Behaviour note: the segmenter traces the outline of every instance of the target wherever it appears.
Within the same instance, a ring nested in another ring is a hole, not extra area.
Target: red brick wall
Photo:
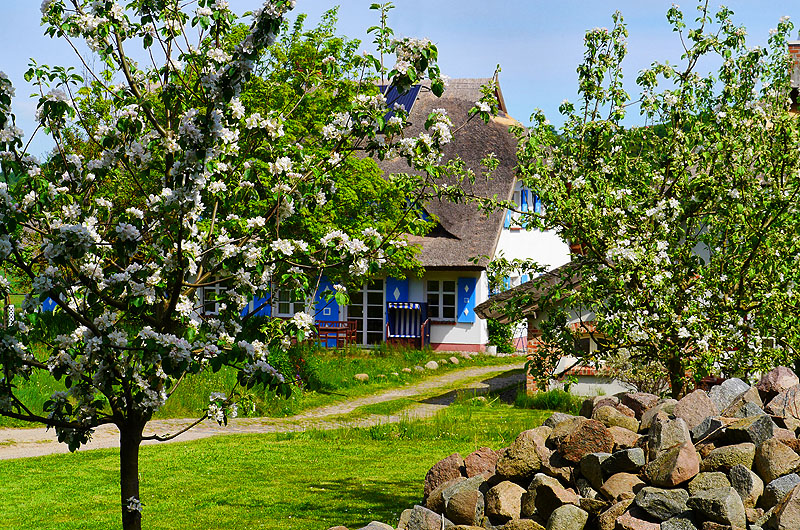
[[[546,344],[541,340],[541,331],[535,328],[529,320],[528,329],[528,341],[527,345],[528,357],[530,361],[532,353],[536,353],[545,348]],[[526,375],[526,391],[529,395],[539,389],[538,388],[535,380],[529,370]]]
[[[800,67],[800,42],[792,42],[788,44],[789,49],[789,53],[792,59],[793,65],[793,69]]]

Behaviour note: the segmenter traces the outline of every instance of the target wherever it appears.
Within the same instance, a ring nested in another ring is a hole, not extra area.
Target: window
[[[518,212],[532,212],[538,214],[542,213],[542,205],[539,197],[520,183],[517,183],[511,199],[515,206],[515,211],[507,210],[503,228],[518,228],[525,226],[524,217],[524,213]]]
[[[220,277],[216,277],[212,281],[217,282],[211,285],[208,285],[202,288],[202,304],[203,314],[208,315],[218,315],[221,309],[222,304],[219,300],[224,294],[227,289],[223,284]]]
[[[450,321],[454,321],[456,317],[456,281],[452,280],[428,280],[426,284],[426,298],[428,305],[428,315],[432,320]]]
[[[305,310],[305,302],[288,289],[278,289],[275,299],[275,311],[274,315],[278,317],[293,317],[297,312],[301,312]]]
[[[378,344],[384,340],[385,320],[384,280],[377,280],[364,285],[360,290],[350,293],[350,304],[348,308],[348,320],[357,321],[357,336],[360,344]]]

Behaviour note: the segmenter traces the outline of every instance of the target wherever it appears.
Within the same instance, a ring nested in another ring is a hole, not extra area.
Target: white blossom
[[[141,235],[139,230],[134,225],[127,223],[122,223],[122,222],[117,225],[116,230],[119,238],[123,241],[135,241],[140,239]]]
[[[313,317],[307,313],[302,311],[300,312],[296,312],[292,318],[291,317],[291,322],[299,329],[308,332],[313,325],[314,321]]]
[[[271,248],[275,251],[280,252],[287,256],[291,256],[294,252],[295,247],[290,240],[281,239],[277,239],[271,244]]]

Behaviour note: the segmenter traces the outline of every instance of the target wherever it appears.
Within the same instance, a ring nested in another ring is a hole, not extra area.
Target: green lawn
[[[442,364],[438,370],[406,373],[402,369],[424,364],[429,360],[440,361],[453,355],[428,351],[388,350],[365,350],[351,349],[345,352],[334,350],[321,350],[308,358],[314,377],[313,385],[302,388],[294,387],[292,396],[288,399],[255,390],[248,392],[249,403],[255,404],[255,411],[248,415],[255,416],[282,417],[291,416],[308,409],[328,405],[348,399],[369,395],[385,390],[411,384],[455,370],[478,366],[499,366],[523,362],[525,357],[501,357],[477,356],[468,362],[460,358],[460,365]],[[235,372],[230,369],[224,369],[216,374],[208,372],[188,378],[158,413],[155,418],[181,418],[194,416],[208,404],[208,395],[214,391],[224,391],[235,383]],[[369,382],[365,384],[355,380],[353,376],[358,373],[369,374]]]
[[[305,410],[410,384],[454,370],[477,366],[502,365],[522,362],[524,357],[500,357],[478,356],[470,361],[461,360],[459,365],[445,364],[435,371],[404,373],[401,368],[423,364],[432,358],[438,361],[453,355],[428,351],[406,350],[361,350],[353,348],[347,351],[321,350],[310,356],[308,361],[314,374],[314,388],[294,386],[291,398],[285,399],[267,391],[253,389],[248,391],[240,407],[240,414],[250,416],[287,417]],[[235,370],[225,367],[218,374],[210,371],[187,377],[161,410],[155,415],[155,419],[198,417],[208,405],[208,396],[215,391],[228,392],[236,383]],[[45,373],[36,371],[29,381],[19,381],[17,394],[32,410],[41,412],[43,404],[54,391],[65,390],[64,386]],[[26,427],[30,424],[0,416],[0,427]],[[371,377],[367,384],[356,381],[352,376],[357,373],[366,373]],[[45,359],[49,353],[42,350],[36,354]]]
[[[519,431],[538,425],[549,415],[545,411],[517,409],[501,404],[478,405],[470,400],[453,406],[432,419],[359,429],[282,434],[226,436],[186,443],[144,447],[140,465],[145,529],[323,529],[340,524],[356,529],[374,519],[395,525],[401,511],[420,501],[424,476],[432,464],[457,450],[465,455],[483,445],[498,448],[507,446]],[[118,527],[118,492],[117,451],[106,450],[0,462],[0,527],[18,530],[106,528]]]

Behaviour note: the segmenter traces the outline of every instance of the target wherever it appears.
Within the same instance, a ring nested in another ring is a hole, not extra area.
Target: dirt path
[[[227,427],[222,427],[212,421],[207,420],[178,437],[173,441],[188,441],[212,436],[245,433],[291,432],[312,429],[332,429],[344,427],[360,427],[400,421],[401,417],[411,419],[428,417],[451,404],[457,392],[451,391],[425,399],[395,415],[376,415],[347,420],[340,417],[362,406],[399,399],[430,395],[438,389],[447,389],[458,382],[486,376],[484,380],[466,384],[458,389],[472,389],[479,394],[502,389],[523,382],[523,373],[505,373],[523,368],[524,363],[520,362],[512,365],[477,367],[454,371],[416,384],[389,390],[381,393],[310,410],[288,418],[237,418],[230,421]],[[57,442],[55,431],[41,428],[27,429],[0,429],[0,460],[29,457],[68,452],[66,445]],[[83,447],[81,451],[104,448],[115,448],[119,446],[118,438],[119,432],[116,427],[105,425],[96,430],[90,443]],[[144,435],[157,434],[162,436],[178,431],[191,423],[191,419],[150,421]]]

